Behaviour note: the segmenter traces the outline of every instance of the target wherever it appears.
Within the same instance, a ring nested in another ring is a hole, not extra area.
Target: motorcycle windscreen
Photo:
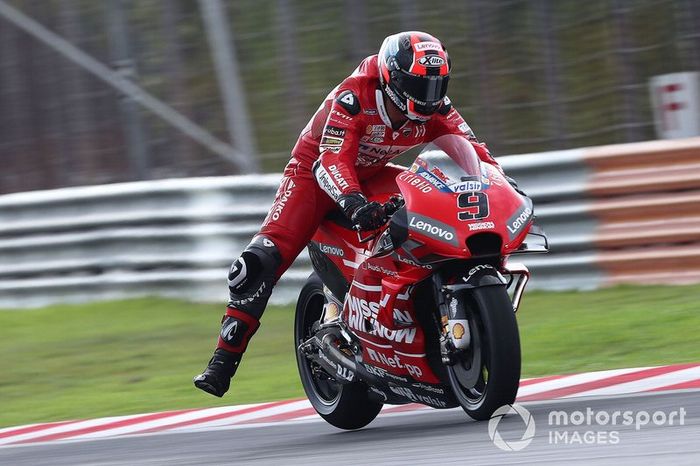
[[[414,163],[420,167],[436,175],[450,187],[468,181],[480,181],[482,173],[480,160],[472,145],[464,135],[446,135],[438,138],[424,148]]]

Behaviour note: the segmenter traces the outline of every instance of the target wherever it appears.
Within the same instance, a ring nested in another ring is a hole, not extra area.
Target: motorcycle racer
[[[451,67],[450,59],[442,42],[427,33],[411,31],[396,34],[385,38],[378,54],[365,58],[352,74],[331,91],[301,133],[286,167],[273,204],[259,232],[232,265],[228,274],[230,298],[224,315],[216,349],[204,372],[194,378],[195,386],[220,398],[226,393],[251,338],[258,329],[262,315],[275,284],[307,244],[325,216],[337,208],[362,231],[380,228],[387,219],[382,205],[367,199],[373,195],[397,192],[395,178],[404,169],[388,162],[415,146],[429,142],[445,134],[460,134],[470,141],[480,159],[502,170],[483,143],[478,142],[472,131],[446,95]]]

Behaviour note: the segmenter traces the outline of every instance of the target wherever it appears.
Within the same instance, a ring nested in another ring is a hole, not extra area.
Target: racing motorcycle
[[[519,333],[515,315],[530,274],[524,265],[509,261],[511,255],[548,251],[547,238],[534,221],[532,200],[518,193],[495,167],[481,162],[470,143],[460,136],[448,135],[437,139],[420,154],[410,168],[396,176],[400,193],[388,193],[373,200],[383,203],[390,220],[379,231],[359,233],[339,212],[327,216],[308,246],[314,271],[300,292],[295,313],[295,339],[298,368],[305,393],[318,414],[337,428],[358,429],[373,421],[384,404],[418,403],[437,408],[460,407],[475,420],[487,420],[498,407],[514,402],[519,384],[521,364]]]

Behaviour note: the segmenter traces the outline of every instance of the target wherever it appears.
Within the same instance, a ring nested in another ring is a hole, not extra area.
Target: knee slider
[[[256,236],[230,268],[228,276],[228,282],[230,294],[230,306],[239,309],[255,311],[264,309],[277,278],[276,276],[277,270],[282,261],[278,248],[271,240],[263,236]]]

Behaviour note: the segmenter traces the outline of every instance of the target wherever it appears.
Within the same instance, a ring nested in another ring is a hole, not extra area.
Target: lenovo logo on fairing
[[[325,244],[319,243],[319,248],[323,253],[337,256],[342,257],[344,257],[344,251],[342,248]]]
[[[411,226],[418,230],[429,233],[434,236],[448,240],[453,240],[454,234],[441,228],[437,226],[432,225],[427,222],[416,220],[415,217],[411,217],[410,226]]]
[[[528,202],[515,212],[508,220],[506,225],[509,233],[509,239],[512,240],[527,226],[529,221],[533,214],[532,203],[528,198]]]
[[[436,220],[414,214],[412,214],[409,223],[409,228],[436,239],[457,246],[456,234],[452,227]]]
[[[508,228],[511,233],[516,233],[523,225],[523,223],[527,221],[532,213],[531,209],[527,208],[509,225],[508,224]]]

